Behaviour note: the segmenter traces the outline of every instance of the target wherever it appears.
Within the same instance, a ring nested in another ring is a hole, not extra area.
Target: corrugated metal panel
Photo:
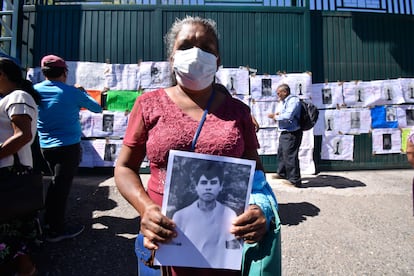
[[[312,69],[314,83],[329,81],[362,79],[367,80],[414,76],[414,58],[412,54],[412,46],[414,42],[414,17],[375,14],[327,13],[310,12],[303,9],[294,10],[262,8],[203,8],[123,6],[47,6],[37,8],[37,13],[26,9],[25,16],[23,39],[27,46],[23,46],[22,65],[37,66],[41,57],[48,53],[55,53],[69,60],[104,62],[108,60],[112,63],[134,63],[140,60],[166,60],[163,37],[175,19],[190,14],[213,18],[217,21],[221,38],[220,44],[223,64],[227,68],[243,65],[258,69],[260,73],[275,73],[279,70],[289,72],[303,72]],[[333,170],[395,168],[407,167],[405,156],[400,154],[372,156],[370,135],[355,136],[355,158],[354,162],[320,160],[320,137],[315,138],[315,159],[318,170]],[[262,156],[263,163],[269,171],[275,171],[277,163],[275,156]],[[312,56],[311,63],[309,57],[309,52]],[[307,33],[310,28],[312,34]]]
[[[219,28],[222,63],[225,67],[236,67],[243,65],[258,69],[260,73],[270,73],[274,74],[278,71],[295,72],[310,71],[310,65],[309,58],[302,58],[309,44],[305,35],[306,25],[303,20],[304,9],[294,13],[270,11],[263,9],[233,11],[229,9],[216,10],[208,9],[197,11],[149,8],[144,10],[136,8],[114,7],[106,8],[99,6],[94,10],[78,6],[59,7],[55,6],[43,6],[37,8],[37,15],[36,28],[43,31],[35,32],[36,36],[33,54],[34,59],[26,58],[38,62],[42,55],[52,52],[62,56],[68,60],[120,63],[134,63],[140,60],[165,60],[166,56],[163,41],[163,37],[175,19],[190,14],[216,19]],[[28,63],[31,67],[36,64]]]
[[[414,73],[414,57],[411,46],[414,42],[414,17],[377,14],[334,13],[312,14],[312,34],[320,32],[320,34],[312,37],[312,48],[316,51],[312,59],[314,63],[312,67],[314,83],[318,83],[326,81],[336,81],[388,79],[402,77],[412,77]]]
[[[213,11],[209,12],[194,12],[191,13],[216,20],[220,37],[220,48],[223,67],[230,67],[247,66],[258,69],[260,73],[276,74],[277,71],[296,72],[302,72],[310,70],[310,65],[303,56],[305,49],[309,43],[305,41],[305,34],[303,18],[303,13],[295,13],[256,11],[234,12],[228,11]],[[163,11],[165,25],[164,34],[168,29],[175,18],[184,16],[189,12]]]
[[[59,7],[55,6],[37,7],[36,28],[41,29],[41,32],[36,32],[36,42],[34,54],[34,60],[39,60],[42,55],[52,52],[62,56],[68,60],[120,63],[135,63],[141,60],[163,60],[162,36],[155,10],[121,9],[106,8],[94,9],[88,9],[78,6]]]

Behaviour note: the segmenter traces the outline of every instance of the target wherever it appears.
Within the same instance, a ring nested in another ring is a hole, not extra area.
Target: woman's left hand
[[[230,232],[236,236],[236,238],[241,239],[248,243],[254,243],[260,241],[266,233],[266,219],[260,207],[256,205],[250,205],[247,211],[246,211],[235,219],[231,228]]]

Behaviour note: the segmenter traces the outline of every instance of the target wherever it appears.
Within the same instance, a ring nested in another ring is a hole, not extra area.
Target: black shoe
[[[294,186],[298,188],[302,188],[303,187],[301,182],[297,182],[299,183],[295,183]]]
[[[46,234],[45,240],[49,242],[58,242],[66,239],[70,239],[75,237],[81,234],[83,231],[85,227],[82,225],[70,225],[65,227],[65,229],[61,232],[57,232],[51,231]]]

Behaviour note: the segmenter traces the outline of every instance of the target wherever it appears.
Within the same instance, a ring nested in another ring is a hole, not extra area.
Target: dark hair
[[[41,70],[45,77],[50,78],[57,78],[59,77],[67,71],[67,69],[63,67],[49,67],[45,68],[42,68]]]
[[[224,175],[224,170],[223,165],[221,162],[213,161],[208,161],[210,162],[205,162],[200,165],[194,172],[194,179],[196,182],[196,186],[201,176],[205,175],[204,176],[208,179],[211,179],[215,177],[218,177],[220,181],[220,185],[223,185]]]
[[[16,87],[26,92],[32,96],[35,102],[39,105],[40,103],[41,97],[39,93],[33,88],[33,84],[28,80],[24,79],[22,76],[22,71],[20,67],[12,60],[8,58],[0,58],[0,71],[4,73],[7,77],[9,81],[16,84]]]

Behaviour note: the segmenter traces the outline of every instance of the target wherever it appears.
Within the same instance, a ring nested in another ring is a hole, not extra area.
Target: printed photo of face
[[[218,177],[215,177],[211,179],[207,179],[204,175],[202,175],[199,180],[195,188],[200,200],[205,201],[207,202],[216,200],[219,194],[222,190],[222,186]]]

